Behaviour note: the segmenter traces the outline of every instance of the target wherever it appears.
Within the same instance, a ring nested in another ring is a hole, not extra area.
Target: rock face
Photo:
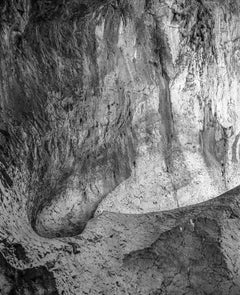
[[[198,205],[193,205],[217,196],[240,184],[239,156],[240,123],[239,76],[240,67],[239,52],[240,8],[237,0],[226,1],[186,0],[114,0],[91,1],[3,0],[0,4],[0,149],[0,184],[1,210],[0,221],[1,281],[3,294],[99,294],[240,294],[238,250],[239,246],[239,187],[217,198]],[[17,285],[13,283],[13,274],[19,279]],[[29,271],[34,276],[29,280]],[[34,286],[39,280],[39,288]]]
[[[1,282],[0,291],[2,295],[9,294],[23,295],[34,294],[42,294],[57,295],[58,293],[53,275],[48,271],[46,267],[42,267],[20,270],[15,269],[9,265],[2,254],[0,256],[0,280]]]

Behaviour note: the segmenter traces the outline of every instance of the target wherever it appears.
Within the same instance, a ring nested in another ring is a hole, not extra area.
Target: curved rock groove
[[[113,144],[105,156],[103,155],[104,160],[94,166],[88,165],[87,172],[83,173],[79,163],[78,168],[64,182],[63,180],[61,191],[53,196],[48,196],[44,198],[40,198],[40,202],[36,205],[36,198],[31,215],[31,224],[36,233],[41,236],[49,238],[71,236],[79,234],[83,231],[89,219],[92,218],[100,202],[123,181],[131,175],[132,167],[134,160],[134,152],[130,147],[129,140],[133,140],[128,138],[123,141],[128,147],[124,149],[123,144],[119,143]],[[79,184],[80,179],[84,185],[82,188]]]
[[[45,206],[39,210],[32,223],[33,229],[41,236],[49,238],[70,236],[74,236],[81,233],[84,229],[88,221],[88,220],[92,218],[99,204],[104,197],[104,195],[97,195],[95,199],[89,199],[83,197],[83,192],[69,192],[67,197],[67,193],[62,196],[56,196],[56,199],[53,200],[50,205]],[[109,188],[109,192],[115,188],[113,187]]]

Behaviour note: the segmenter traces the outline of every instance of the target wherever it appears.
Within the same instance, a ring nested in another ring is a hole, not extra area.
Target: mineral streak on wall
[[[50,292],[64,294],[178,294],[240,294],[238,278],[238,259],[233,256],[238,250],[239,188],[203,205],[162,213],[149,213],[198,203],[214,197],[240,184],[239,160],[240,118],[239,110],[240,28],[239,5],[237,1],[175,0],[103,0],[99,1],[41,0],[2,0],[0,4],[0,198],[1,205],[0,224],[0,250],[3,255],[0,276],[4,283],[0,293],[17,292]],[[37,288],[28,276],[32,269],[40,283]],[[44,271],[49,272],[49,285],[42,283]],[[13,272],[25,289],[14,283]]]

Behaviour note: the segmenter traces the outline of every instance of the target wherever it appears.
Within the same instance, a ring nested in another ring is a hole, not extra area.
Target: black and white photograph
[[[0,295],[240,295],[240,0],[0,0]]]

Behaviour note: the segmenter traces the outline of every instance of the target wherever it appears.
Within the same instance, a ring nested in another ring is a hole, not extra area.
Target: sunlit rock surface
[[[239,112],[240,28],[239,5],[237,1],[174,0],[64,1],[29,0],[9,1],[0,1],[0,104],[0,191],[1,195],[0,234],[0,286],[3,294],[100,294],[240,294],[239,229],[239,187],[207,203],[170,211],[158,212],[198,203],[216,197],[240,184],[239,160],[240,118]],[[13,279],[13,272],[19,280],[16,285]],[[28,275],[32,270],[34,276],[29,280]],[[44,282],[46,275],[50,282]]]

